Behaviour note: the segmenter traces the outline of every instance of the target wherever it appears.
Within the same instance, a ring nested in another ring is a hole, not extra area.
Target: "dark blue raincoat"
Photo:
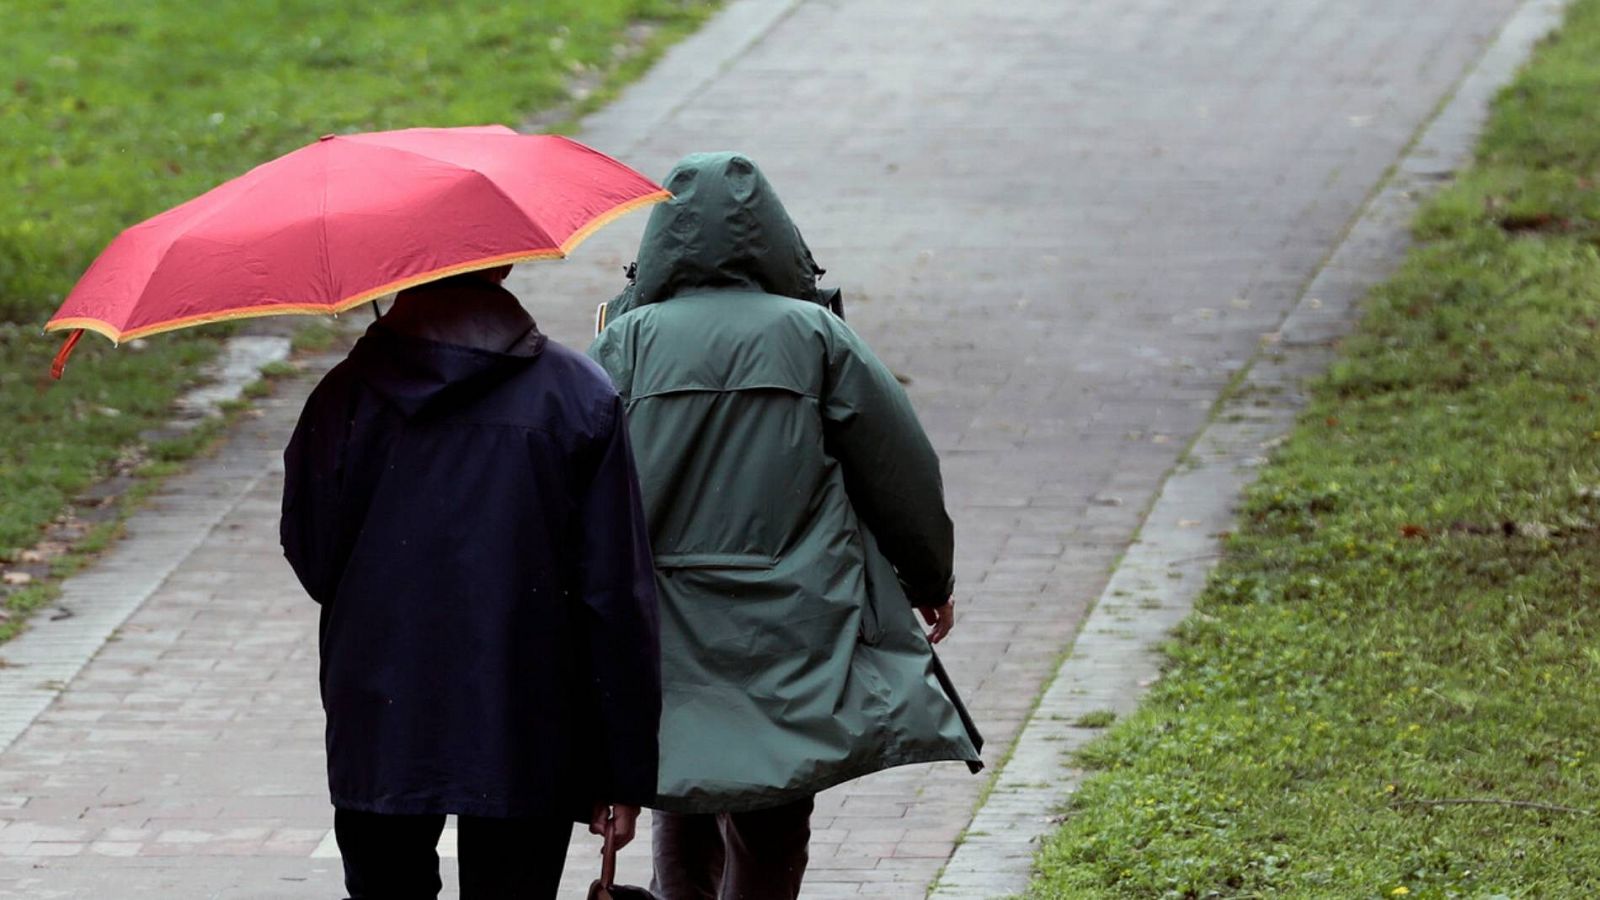
[[[648,541],[620,400],[597,365],[530,329],[507,353],[461,347],[397,333],[377,322],[312,393],[287,451],[282,530],[284,550],[306,590],[321,605],[321,678],[332,801],[337,808],[396,814],[451,813],[498,817],[561,814],[584,820],[593,801],[648,805],[655,789],[660,692],[656,600]]]

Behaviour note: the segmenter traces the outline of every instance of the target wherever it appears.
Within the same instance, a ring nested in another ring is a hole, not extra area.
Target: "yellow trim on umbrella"
[[[515,263],[565,257],[599,228],[636,209],[669,199],[673,196],[665,189],[625,202],[597,216],[571,235],[560,247],[508,253],[457,264],[396,280],[330,304],[273,303],[198,314],[121,331],[102,319],[86,317],[71,317],[51,320],[43,327],[46,332],[81,329],[95,332],[110,339],[114,344],[198,325],[278,315],[337,315],[388,294],[461,273]]]
[[[651,194],[622,203],[610,210],[597,216],[570,236],[561,246],[562,255],[567,254],[600,228],[620,217],[637,209],[671,199],[673,194],[663,189]]]

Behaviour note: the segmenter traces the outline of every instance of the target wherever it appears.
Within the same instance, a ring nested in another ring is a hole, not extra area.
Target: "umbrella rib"
[[[240,203],[260,189],[271,185],[265,179],[266,171],[282,164],[289,158],[312,149],[314,146],[303,148],[253,167],[235,178],[219,184],[175,208],[180,208],[200,201],[223,189],[234,188],[225,205],[220,204],[206,210],[191,220],[184,223],[181,234],[185,234],[202,228],[219,217],[232,212],[235,205]],[[167,210],[138,223],[127,230],[134,230],[152,224],[155,220],[173,211]]]
[[[502,189],[495,179],[478,169],[461,164],[460,168],[471,173],[488,186],[493,193],[500,198],[512,209],[521,211],[522,207]],[[529,225],[541,235],[550,248],[559,252],[564,257],[561,244],[552,237],[545,228],[538,223],[530,216],[526,216]]]
[[[331,256],[328,238],[327,217],[329,179],[329,167],[327,157],[331,151],[323,154],[322,182],[319,200],[318,215],[319,234],[318,249],[320,254],[325,286],[331,289],[334,283]],[[330,289],[329,294],[333,293]]]
[[[514,209],[521,209],[520,205],[505,192],[492,176],[473,166],[454,160],[444,158],[415,150],[378,143],[353,141],[349,143],[425,160],[471,173],[482,180],[501,198]],[[563,257],[566,255],[562,243],[557,241],[542,227],[530,219],[530,223],[553,249],[558,250]],[[582,146],[576,142],[563,137],[562,140]],[[513,132],[510,136],[525,137]],[[337,139],[328,143],[337,143]],[[593,152],[591,148],[583,147]]]
[[[520,205],[508,195],[504,191],[496,180],[481,169],[454,159],[434,155],[418,150],[371,142],[352,142],[394,153],[422,159],[470,172],[482,179],[499,196],[514,208],[520,209]],[[532,223],[553,248],[562,248],[562,242],[557,241],[542,226]],[[550,136],[588,152],[598,154],[593,149],[563,136]],[[512,131],[506,134],[487,134],[486,137],[504,137],[525,138],[529,136]]]
[[[168,238],[165,245],[159,249],[149,267],[149,272],[152,277],[164,266],[175,245],[192,233],[201,229],[215,219],[229,212],[265,185],[260,179],[241,184],[240,182],[263,170],[282,162],[286,157],[281,157],[254,167],[235,179],[216,186],[179,206],[197,202],[218,190],[237,184],[237,190],[227,201],[226,205],[207,210],[192,220],[185,223],[180,231]],[[161,213],[126,229],[130,232],[148,225],[165,213]],[[122,328],[118,328],[119,332],[126,332],[126,320]],[[310,148],[302,148],[300,152]]]

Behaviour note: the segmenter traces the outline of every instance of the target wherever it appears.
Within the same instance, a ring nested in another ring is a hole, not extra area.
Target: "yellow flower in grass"
[[[1397,886],[1389,892],[1391,896],[1403,896],[1409,894],[1410,892],[1409,888],[1402,886]]]

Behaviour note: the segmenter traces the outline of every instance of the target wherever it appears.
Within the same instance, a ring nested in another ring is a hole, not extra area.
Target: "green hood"
[[[674,198],[654,207],[642,239],[631,284],[606,307],[605,318],[612,320],[640,306],[707,289],[735,288],[827,304],[837,293],[818,290],[817,280],[823,273],[767,179],[749,158],[733,151],[690,154],[675,166],[663,183]]]

